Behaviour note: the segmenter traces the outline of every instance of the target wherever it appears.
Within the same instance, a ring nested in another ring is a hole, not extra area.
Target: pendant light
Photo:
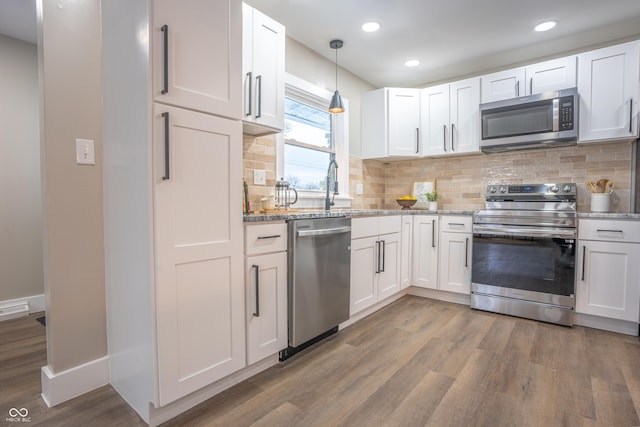
[[[336,89],[332,97],[331,102],[329,108],[329,112],[334,113],[341,113],[345,111],[341,97],[338,91],[337,83],[338,79],[338,60],[337,62],[338,55],[338,51],[343,45],[343,41],[338,39],[330,41],[330,47],[336,51],[336,62],[335,60],[336,68]]]

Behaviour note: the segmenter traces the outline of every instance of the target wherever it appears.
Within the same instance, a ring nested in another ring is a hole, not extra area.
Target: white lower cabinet
[[[580,313],[633,322],[640,322],[640,255],[640,222],[626,221],[580,220],[579,227],[579,241],[576,272],[576,312]]]
[[[439,290],[465,294],[470,294],[471,273],[472,229],[472,218],[460,216],[442,216],[441,219],[439,270]]]
[[[352,315],[399,291],[400,287],[401,233],[401,216],[396,216],[380,217],[353,218],[352,223],[350,313]]]
[[[246,284],[245,288],[246,310],[247,344],[247,364],[251,365],[277,353],[287,347],[287,234],[286,223],[272,224],[246,225],[246,236],[245,253],[253,256],[247,256],[245,260],[245,272]]]
[[[401,289],[408,288],[411,284],[411,280],[412,276],[411,272],[412,266],[412,249],[413,217],[412,215],[402,215],[401,234],[400,265],[400,273]]]
[[[413,285],[418,287],[434,289],[438,289],[438,254],[439,240],[438,236],[439,224],[439,217],[436,215],[418,215],[414,217],[413,234],[413,261],[412,265],[413,277]]]

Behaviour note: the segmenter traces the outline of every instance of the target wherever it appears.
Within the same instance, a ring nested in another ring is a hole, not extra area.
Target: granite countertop
[[[432,215],[436,214],[445,215],[473,215],[475,211],[471,210],[441,210],[433,211],[416,209],[404,210],[399,209],[381,210],[372,209],[366,210],[334,209],[330,211],[320,210],[303,210],[292,212],[284,211],[280,213],[258,214],[243,215],[243,222],[250,223],[272,221],[281,221],[293,219],[306,219],[348,217],[383,216],[402,215]],[[640,220],[640,213],[606,213],[578,212],[578,218],[591,219],[623,219]]]
[[[347,217],[384,216],[401,215],[433,215],[437,214],[458,215],[473,215],[474,210],[439,210],[435,211],[414,209],[406,210],[397,209],[385,210],[378,210],[374,209],[366,210],[334,209],[330,211],[320,210],[314,210],[290,212],[284,211],[281,213],[255,214],[244,215],[243,220],[246,223],[273,221],[278,221],[294,219],[309,219],[324,218]]]

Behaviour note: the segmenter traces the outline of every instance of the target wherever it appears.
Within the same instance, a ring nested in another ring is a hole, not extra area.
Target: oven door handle
[[[539,227],[533,228],[526,228],[502,226],[490,226],[474,225],[473,229],[473,233],[477,235],[515,236],[536,237],[561,238],[576,238],[576,229],[563,229]]]

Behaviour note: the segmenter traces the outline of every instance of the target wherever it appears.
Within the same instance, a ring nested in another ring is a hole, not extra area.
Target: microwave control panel
[[[566,97],[561,97],[559,101],[560,101],[560,106],[559,129],[561,131],[570,130],[574,130],[574,99],[571,95]]]

